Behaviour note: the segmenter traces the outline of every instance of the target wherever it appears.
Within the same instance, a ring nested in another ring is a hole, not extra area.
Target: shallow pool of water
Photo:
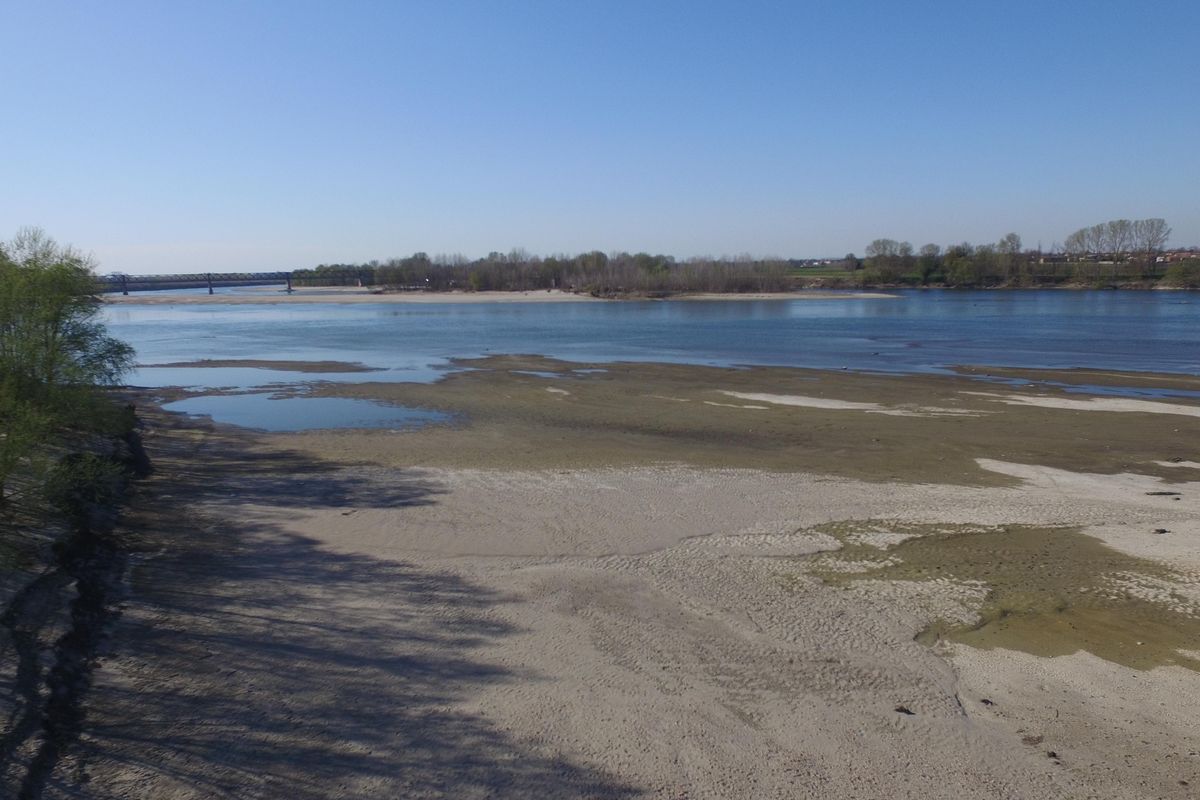
[[[252,367],[184,367],[144,365],[132,371],[125,380],[128,386],[148,388],[179,387],[197,389],[234,389],[245,390],[325,382],[346,383],[432,382],[452,371],[458,371],[448,364],[408,365],[387,369],[347,372],[311,372]]]
[[[268,392],[224,395],[203,395],[169,403],[163,406],[166,410],[210,417],[217,422],[273,432],[339,428],[380,428],[396,430],[408,430],[451,420],[451,415],[426,409],[387,405],[360,399],[273,395]]]

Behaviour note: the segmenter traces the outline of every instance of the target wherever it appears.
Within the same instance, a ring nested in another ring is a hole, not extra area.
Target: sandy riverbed
[[[728,370],[631,364],[550,380],[521,372],[560,368],[553,361],[493,358],[435,385],[327,387],[330,392],[420,404],[460,413],[466,421],[415,433],[339,432],[265,436],[150,412],[146,443],[158,467],[126,520],[135,549],[125,605],[88,702],[85,748],[62,768],[66,797],[331,797],[832,798],[1188,797],[1200,779],[1200,684],[1187,639],[1200,613],[1200,471],[1196,470],[1197,419],[1131,410],[1118,414],[1006,403],[968,393],[979,384],[959,378],[892,378],[782,370]],[[1066,626],[1052,643],[1041,632],[1063,609],[1104,626],[1105,636]],[[730,392],[825,400],[740,409]],[[991,574],[986,547],[1031,567]],[[936,536],[952,537],[963,567],[942,564]],[[900,416],[867,411],[946,407],[966,414]],[[1148,608],[1179,623],[1159,630],[1141,623]],[[1061,581],[1040,571],[1047,563],[1069,565]],[[1004,617],[988,606],[995,596],[1015,603]]]

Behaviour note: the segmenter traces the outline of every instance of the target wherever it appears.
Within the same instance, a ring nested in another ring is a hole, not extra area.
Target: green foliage
[[[42,491],[43,496],[53,507],[74,516],[82,515],[91,506],[105,506],[113,504],[118,498],[125,469],[117,462],[93,452],[70,455],[61,459],[48,469]]]
[[[1200,288],[1200,258],[1183,261],[1173,264],[1168,268],[1162,280],[1163,285],[1179,288]]]
[[[113,404],[96,392],[97,387],[115,384],[131,366],[134,353],[129,346],[109,336],[99,318],[100,302],[95,296],[95,279],[90,261],[72,249],[59,246],[38,229],[26,229],[0,248],[0,504],[4,503],[16,477],[27,488],[43,488],[57,450],[67,442],[121,425]]]

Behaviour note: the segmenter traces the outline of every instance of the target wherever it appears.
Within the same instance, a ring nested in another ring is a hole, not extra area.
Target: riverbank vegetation
[[[862,260],[851,253],[840,259],[789,260],[778,258],[755,259],[749,256],[676,260],[672,255],[593,251],[577,255],[536,256],[520,248],[471,261],[463,256],[433,256],[420,252],[408,257],[361,263],[325,264],[291,273],[294,286],[362,285],[384,291],[525,291],[558,289],[606,297],[633,296],[662,296],[681,293],[743,293],[788,291],[801,288],[865,288],[911,286],[975,287],[1115,286],[1200,288],[1200,251],[1163,251],[1171,229],[1162,218],[1142,220],[1116,220],[1076,231],[1048,252],[1024,248],[1020,235],[1011,232],[995,243],[975,245],[965,242],[945,247],[929,243],[917,249],[907,242],[879,238],[869,244]]]
[[[781,259],[753,259],[748,256],[721,259],[699,258],[680,261],[669,255],[590,252],[574,256],[539,257],[518,248],[507,253],[491,252],[487,257],[471,261],[459,256],[430,257],[422,252],[403,258],[357,264],[334,264],[293,272],[293,285],[310,286],[358,284],[390,290],[469,291],[522,291],[558,289],[603,296],[671,294],[681,292],[777,292],[794,288],[791,263]]]
[[[943,248],[936,244],[926,244],[915,251],[911,243],[879,238],[866,247],[866,259],[859,261],[848,255],[843,261],[849,283],[864,286],[891,285],[973,287],[1081,286],[1086,287],[1128,286],[1149,288],[1155,286],[1186,288],[1200,286],[1200,251],[1164,251],[1171,229],[1162,218],[1111,221],[1076,230],[1048,252],[1024,249],[1020,235],[1011,232],[995,243],[975,245],[965,242]]]
[[[100,310],[92,262],[75,250],[59,245],[39,230],[27,229],[0,246],[0,545],[10,558],[26,545],[46,540],[55,519],[75,519],[93,507],[110,504],[119,484],[133,426],[132,412],[103,391],[117,383],[132,364],[133,350],[109,335],[98,317]]]

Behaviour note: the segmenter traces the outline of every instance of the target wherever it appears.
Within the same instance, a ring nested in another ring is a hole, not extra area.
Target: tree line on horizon
[[[1172,228],[1161,217],[1141,220],[1115,220],[1079,229],[1068,236],[1062,246],[1055,245],[1049,253],[1024,248],[1019,234],[1009,233],[996,242],[977,245],[966,242],[943,247],[929,243],[914,251],[912,244],[889,239],[875,239],[865,250],[865,260],[848,254],[840,264],[863,285],[1030,286],[1070,283],[1090,285],[1161,283],[1169,286],[1200,287],[1200,257],[1167,264],[1159,260]]]
[[[754,259],[748,256],[721,259],[699,258],[677,261],[672,255],[593,251],[573,256],[564,255],[540,257],[516,248],[508,253],[493,252],[481,259],[469,260],[461,256],[430,257],[422,251],[408,257],[354,264],[323,264],[312,269],[292,271],[294,286],[341,285],[352,283],[398,290],[532,291],[557,289],[603,296],[689,292],[743,293],[784,291],[794,286],[789,274],[792,265],[784,259]]]
[[[995,243],[912,246],[909,242],[878,238],[869,244],[862,259],[850,254],[814,269],[811,262],[775,258],[757,259],[747,256],[679,260],[662,254],[592,251],[572,256],[562,255],[542,257],[517,249],[472,260],[460,255],[431,257],[422,251],[408,257],[361,263],[322,264],[312,269],[293,270],[292,281],[297,286],[362,285],[385,291],[505,291],[562,290],[602,296],[652,296],[688,292],[740,293],[789,291],[803,285],[842,288],[903,285],[965,287],[1063,285],[1159,284],[1200,288],[1200,258],[1173,265],[1157,262],[1171,230],[1163,219],[1114,220],[1078,230],[1048,253],[1026,249],[1019,234],[1009,233]]]

